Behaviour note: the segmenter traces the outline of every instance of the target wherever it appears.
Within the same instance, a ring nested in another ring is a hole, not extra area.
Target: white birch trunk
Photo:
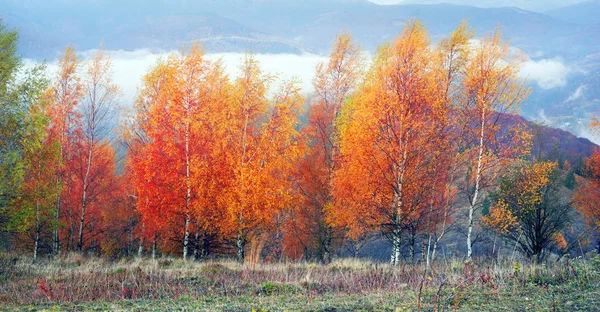
[[[152,260],[155,260],[156,258],[156,250],[157,240],[155,235],[154,237],[152,247]]]
[[[40,233],[41,229],[39,207],[38,199],[36,199],[36,219],[35,238],[34,245],[33,262],[37,262],[37,257],[39,245]]]
[[[237,259],[238,261],[243,263],[245,256],[245,251],[244,253],[245,245],[245,240],[243,237],[242,231],[240,230],[238,234],[237,241],[236,240],[237,250]]]
[[[189,240],[190,208],[191,195],[190,166],[190,151],[189,147],[190,135],[190,109],[189,100],[186,104],[186,118],[185,141],[185,151],[186,181],[186,186],[185,211],[184,239],[183,246],[183,259],[187,261]]]
[[[399,265],[400,261],[400,255],[401,257],[400,250],[400,246],[401,248],[400,241],[400,235],[399,231],[395,230],[392,233],[392,245],[391,262],[390,260],[391,265],[395,265],[393,266]]]
[[[91,169],[92,157],[92,153],[93,135],[92,138],[88,143],[88,152],[86,172],[84,176],[82,196],[82,200],[81,213],[79,223],[78,242],[77,247],[78,251],[82,251],[83,247],[83,236],[85,221],[85,216],[87,205],[87,188],[88,190],[89,177]],[[94,125],[91,126],[92,132],[94,131]]]
[[[475,187],[472,199],[469,206],[468,226],[467,239],[467,259],[470,260],[472,259],[472,235],[474,223],[474,210],[477,203],[479,193],[481,176],[482,166],[482,162],[484,147],[484,142],[485,120],[486,117],[485,112],[485,108],[482,108],[481,117],[481,123],[479,143],[479,150],[478,154],[477,167],[475,177]]]

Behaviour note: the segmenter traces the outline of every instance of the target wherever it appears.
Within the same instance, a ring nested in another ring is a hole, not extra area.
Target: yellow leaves
[[[349,92],[355,87],[361,73],[363,62],[359,47],[353,43],[351,35],[346,33],[338,35],[332,49],[328,63],[318,63],[316,73],[313,83],[318,100],[320,102],[331,109],[336,115]]]
[[[470,42],[474,37],[474,33],[469,27],[467,22],[463,21],[459,25],[456,30],[452,32],[449,38],[445,37],[439,41],[437,51],[441,57],[440,61],[442,62],[441,67],[445,70],[447,74],[451,76],[457,73],[464,65],[467,61],[470,50],[469,46]]]
[[[240,68],[241,75],[236,79],[233,96],[236,103],[242,109],[242,113],[246,115],[251,120],[253,120],[265,112],[268,107],[268,103],[266,96],[270,83],[273,79],[273,77],[265,74],[261,70],[258,62],[253,55],[247,54],[244,58],[243,62]]]
[[[483,110],[489,113],[494,112],[508,113],[515,112],[520,102],[528,96],[529,92],[524,86],[524,82],[518,78],[518,71],[520,63],[516,61],[511,62],[509,58],[509,45],[502,42],[500,29],[498,30],[490,37],[483,38],[476,44],[473,51],[471,52],[472,56],[466,66],[466,73],[463,85],[465,91],[463,97],[463,102],[467,105],[480,111]]]
[[[550,176],[557,167],[556,162],[540,162],[533,165],[525,167],[521,169],[521,179],[515,181],[520,184],[519,185],[518,205],[526,212],[535,209],[535,206],[542,202],[542,190],[550,181]]]
[[[493,229],[500,234],[507,234],[518,226],[517,217],[513,215],[511,211],[508,209],[508,205],[502,200],[499,200],[490,210],[490,215],[482,217],[482,224]]]
[[[554,173],[557,167],[557,162],[540,162],[532,164],[527,164],[522,166],[514,173],[501,183],[497,196],[499,197],[496,203],[491,207],[489,215],[482,217],[483,224],[493,229],[500,234],[506,234],[514,231],[521,230],[521,221],[526,220],[530,215],[538,210],[544,199],[544,190],[551,181],[551,177]]]
[[[565,252],[568,250],[568,245],[566,240],[562,234],[558,232],[552,236],[552,240],[556,245],[560,251]]]

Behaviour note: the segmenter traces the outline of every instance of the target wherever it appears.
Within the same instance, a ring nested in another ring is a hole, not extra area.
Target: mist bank
[[[521,114],[528,119],[545,123],[546,125],[570,131],[576,135],[589,139],[600,144],[600,140],[589,132],[587,125],[594,109],[591,109],[589,116],[574,115],[567,117],[548,110],[550,97],[555,100],[562,98],[565,105],[575,106],[599,102],[594,94],[589,94],[591,89],[580,82],[581,78],[586,75],[586,71],[571,64],[560,58],[545,58],[541,54],[527,59],[522,65],[520,72],[520,77],[527,80],[533,91],[532,96],[524,103]],[[165,60],[171,55],[180,51],[160,51],[148,49],[140,49],[132,51],[116,50],[108,50],[104,52],[112,59],[114,81],[122,89],[121,107],[130,108],[135,98],[143,77],[149,71],[161,60]],[[314,91],[312,83],[314,77],[317,64],[328,60],[327,56],[310,53],[296,54],[268,54],[261,53],[253,55],[259,62],[264,72],[277,78],[273,89],[277,89],[277,84],[292,79],[300,80],[303,95],[308,96]],[[239,75],[239,67],[242,63],[245,53],[209,53],[205,55],[208,61],[221,61],[232,80]],[[58,57],[46,62],[48,79],[55,78],[58,68]],[[88,60],[96,50],[87,50],[77,53],[81,60]],[[28,67],[41,63],[41,61],[29,58],[24,60]],[[364,55],[365,65],[369,64],[372,54],[365,51]]]

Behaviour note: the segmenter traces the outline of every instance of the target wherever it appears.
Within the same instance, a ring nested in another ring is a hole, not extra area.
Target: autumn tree
[[[246,243],[254,236],[261,233],[279,212],[291,202],[291,170],[301,153],[297,139],[298,114],[303,102],[296,81],[284,83],[281,90],[277,92],[271,106],[267,95],[269,82],[273,79],[262,72],[256,59],[251,55],[246,55],[241,68],[241,75],[236,79],[225,114],[227,121],[224,125],[225,136],[223,148],[224,156],[227,161],[227,185],[219,203],[227,210],[225,223],[229,235],[235,237],[238,261],[244,261]]]
[[[577,178],[578,186],[577,190],[572,199],[574,206],[577,210],[585,219],[589,227],[597,232],[600,228],[600,150],[596,150],[586,162],[584,177]],[[600,240],[597,243],[597,250],[600,254]]]
[[[99,211],[101,203],[100,198],[110,193],[115,184],[116,177],[115,158],[115,152],[110,143],[110,136],[120,93],[119,87],[112,82],[111,59],[106,56],[101,47],[94,54],[87,65],[86,75],[83,83],[85,92],[80,106],[81,118],[81,132],[76,134],[73,142],[77,147],[69,165],[74,168],[73,177],[76,181],[71,190],[73,213],[76,217],[76,249],[82,252],[85,242],[94,239],[100,219]]]
[[[11,228],[28,237],[31,241],[34,263],[38,257],[38,252],[43,243],[48,242],[50,237],[50,231],[56,227],[54,216],[55,209],[54,200],[58,190],[58,185],[56,179],[56,163],[58,159],[58,146],[52,141],[47,139],[47,132],[48,118],[46,114],[46,104],[43,93],[47,83],[44,79],[40,85],[33,89],[36,94],[32,94],[32,98],[38,99],[29,106],[29,111],[25,125],[23,141],[23,150],[19,169],[22,173],[22,179],[18,193],[11,206]],[[42,71],[34,73],[43,77]]]
[[[426,259],[428,266],[431,260],[435,260],[438,245],[445,236],[452,224],[452,219],[457,209],[458,194],[456,183],[463,165],[459,156],[463,129],[465,128],[451,121],[456,114],[455,111],[459,105],[461,90],[467,64],[469,60],[471,49],[470,43],[474,36],[473,32],[466,22],[462,22],[448,37],[443,37],[438,43],[433,53],[434,61],[434,74],[439,87],[440,104],[447,112],[446,118],[442,119],[438,128],[440,138],[447,144],[437,147],[440,154],[435,165],[438,169],[438,179],[444,180],[445,186],[442,191],[434,195],[437,199],[438,206],[430,205],[428,216],[427,243]]]
[[[32,179],[36,175],[45,178],[51,169],[42,167],[52,163],[52,147],[45,144],[45,128],[47,120],[45,117],[43,92],[47,85],[47,81],[44,74],[45,66],[36,66],[28,70],[24,69],[20,58],[17,54],[17,45],[18,35],[17,31],[9,31],[0,19],[0,80],[0,229],[14,231],[31,233],[35,232],[40,233],[46,220],[45,216],[51,209],[47,204],[48,197],[52,196],[53,188],[52,183],[46,180],[40,180],[38,185]],[[33,244],[34,258],[36,257],[37,245],[34,233],[32,237]],[[2,241],[5,248],[10,240],[3,237]],[[25,198],[32,200],[24,202]]]
[[[226,106],[230,88],[221,63],[206,61],[201,46],[193,45],[188,53],[173,54],[165,62],[161,62],[144,77],[144,84],[136,102],[136,120],[127,140],[130,148],[129,166],[133,175],[137,209],[142,215],[144,231],[153,241],[153,255],[158,235],[171,232],[178,237],[180,232],[184,259],[188,259],[190,241],[194,243],[194,255],[199,256],[199,240],[207,234],[216,232],[217,224],[214,219],[217,203],[217,197],[222,181],[219,177],[223,161],[218,156],[217,140],[224,132],[219,130],[225,120],[221,114]]]
[[[27,104],[18,100],[18,95],[15,89],[19,89],[16,77],[22,66],[21,59],[17,54],[17,47],[18,33],[14,30],[8,30],[5,24],[0,19],[0,41],[1,45],[0,56],[0,61],[3,65],[0,69],[0,183],[0,203],[1,215],[0,224],[8,221],[7,210],[19,187],[19,171],[16,170],[19,156],[23,149],[22,140],[23,133],[21,131],[27,112]]]
[[[144,249],[144,240],[149,239],[151,243],[152,257],[154,258],[156,254],[159,232],[169,216],[164,211],[160,211],[161,196],[165,190],[162,185],[160,175],[160,167],[153,164],[160,164],[160,149],[158,142],[152,140],[155,133],[159,130],[153,122],[153,114],[160,113],[155,111],[157,103],[162,97],[166,76],[163,69],[165,64],[159,63],[142,78],[142,87],[139,91],[134,106],[133,116],[129,116],[126,120],[125,126],[121,128],[123,141],[127,148],[127,155],[126,174],[131,185],[131,194],[135,199],[136,210],[141,216],[142,227],[140,235],[141,240],[138,253],[141,257]],[[158,140],[162,136],[157,136]]]
[[[555,162],[542,161],[537,163],[520,165],[513,169],[511,173],[503,178],[498,188],[491,196],[494,202],[488,216],[481,217],[483,224],[491,228],[503,237],[514,243],[527,257],[532,258],[539,264],[546,257],[549,246],[557,236],[562,236],[561,232],[570,220],[571,204],[563,186],[563,175]]]
[[[436,149],[443,145],[437,133],[447,112],[444,106],[440,104],[438,85],[431,73],[433,65],[433,57],[426,31],[420,22],[410,22],[393,44],[384,46],[379,49],[365,80],[348,104],[344,106],[340,124],[339,141],[341,162],[334,176],[335,194],[338,200],[336,209],[330,209],[335,222],[348,227],[352,236],[362,232],[379,228],[389,237],[392,243],[391,264],[398,264],[401,256],[401,240],[405,230],[427,224],[420,221],[429,205],[437,204],[433,195],[441,185],[436,175]]]
[[[467,171],[459,186],[461,191],[468,201],[467,234],[466,232],[467,259],[471,260],[474,237],[474,228],[477,223],[476,213],[481,203],[482,193],[491,180],[495,177],[494,170],[503,166],[499,160],[509,160],[516,156],[525,152],[522,148],[527,148],[528,135],[517,127],[501,132],[502,126],[507,125],[510,120],[510,114],[515,113],[520,102],[524,100],[528,94],[528,89],[524,87],[524,82],[518,78],[520,59],[509,54],[509,45],[502,42],[500,32],[498,29],[492,36],[483,38],[472,47],[471,55],[466,65],[457,112],[456,120],[463,129],[460,133],[459,150],[462,160],[466,165]]]
[[[308,153],[300,165],[300,191],[304,199],[297,205],[289,219],[289,239],[296,241],[291,243],[297,245],[313,255],[323,263],[331,262],[334,244],[334,240],[340,241],[343,236],[341,228],[332,226],[327,219],[327,208],[333,205],[332,186],[332,179],[336,163],[334,159],[338,154],[336,121],[341,110],[342,105],[358,81],[361,68],[361,60],[360,49],[353,43],[350,34],[340,34],[334,43],[330,57],[327,63],[321,63],[317,65],[316,76],[313,82],[315,89],[316,96],[308,112],[308,124],[302,132],[306,133],[309,149]]]
[[[59,186],[61,190],[57,193],[56,204],[55,226],[53,236],[53,252],[58,255],[60,252],[60,239],[59,230],[61,218],[61,211],[64,211],[63,203],[65,199],[66,189],[71,188],[70,169],[67,165],[73,154],[74,145],[72,144],[75,137],[80,129],[80,113],[76,109],[83,95],[83,86],[78,72],[80,63],[72,46],[68,46],[64,54],[58,61],[59,69],[57,76],[54,80],[48,93],[48,114],[50,118],[48,130],[48,140],[59,147],[58,161],[52,166],[56,166],[56,182]]]

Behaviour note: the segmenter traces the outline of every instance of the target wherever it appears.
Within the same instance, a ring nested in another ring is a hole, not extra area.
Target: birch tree
[[[115,172],[110,172],[110,167],[114,168],[114,152],[110,144],[110,136],[120,93],[120,89],[112,82],[111,59],[105,55],[101,46],[95,53],[87,65],[85,78],[83,82],[85,90],[81,106],[82,124],[82,135],[79,142],[81,150],[79,156],[77,176],[80,180],[80,201],[78,215],[77,250],[82,251],[85,242],[86,228],[90,228],[88,212],[91,206],[96,200],[99,195],[109,191],[112,185]]]
[[[426,259],[428,264],[435,259],[438,245],[449,229],[453,215],[456,211],[457,192],[455,183],[462,165],[460,157],[459,158],[462,136],[465,126],[451,122],[454,110],[457,108],[466,67],[470,54],[470,42],[475,36],[466,22],[462,22],[449,36],[441,39],[434,52],[435,66],[435,72],[440,94],[440,102],[448,111],[448,116],[440,126],[440,135],[447,143],[444,157],[445,161],[440,161],[435,165],[445,172],[438,177],[445,180],[445,187],[439,196],[441,213],[435,214],[432,210],[429,216],[434,218],[430,220],[430,233],[428,234],[427,253]]]
[[[522,147],[517,144],[517,140],[512,140],[512,143],[503,145],[504,151],[497,148],[499,140],[501,125],[507,123],[507,116],[516,111],[520,102],[524,100],[528,94],[528,89],[524,87],[524,82],[517,76],[521,59],[510,56],[509,45],[502,42],[500,30],[496,30],[493,35],[482,39],[472,47],[471,56],[467,65],[462,87],[462,93],[458,108],[460,123],[468,126],[462,135],[464,139],[462,147],[464,151],[461,156],[466,158],[468,170],[462,189],[468,201],[468,209],[466,243],[467,247],[467,259],[471,261],[473,250],[473,229],[477,222],[476,211],[480,205],[481,195],[489,179],[494,178],[491,171],[494,165],[491,160],[501,158]]]
[[[80,63],[72,46],[68,46],[63,55],[59,60],[59,71],[50,89],[50,101],[48,112],[50,117],[49,134],[49,139],[56,142],[59,147],[59,157],[57,163],[58,169],[56,173],[56,182],[61,188],[57,195],[56,202],[56,210],[55,221],[56,227],[53,234],[53,251],[55,255],[60,255],[60,244],[59,225],[61,221],[61,212],[64,208],[63,203],[65,195],[65,189],[72,186],[69,179],[72,168],[68,168],[66,165],[73,154],[73,139],[80,128],[80,116],[76,109],[83,95],[83,87],[80,77]]]
[[[425,29],[419,22],[410,22],[393,44],[384,46],[378,51],[365,80],[342,113],[339,140],[341,163],[335,173],[334,184],[338,208],[332,211],[336,221],[350,229],[350,235],[358,236],[365,231],[379,228],[392,242],[391,264],[398,265],[401,257],[401,240],[404,229],[417,221],[431,202],[431,187],[435,184],[435,160],[429,152],[438,147],[437,130],[446,113],[438,98],[437,85],[432,74],[432,53]]]
[[[303,245],[315,250],[317,259],[325,264],[331,262],[334,239],[340,240],[343,236],[341,229],[333,226],[327,221],[327,210],[333,205],[332,186],[332,179],[339,147],[337,145],[337,128],[336,123],[343,104],[357,83],[361,73],[361,66],[362,62],[359,48],[354,44],[349,34],[340,34],[335,41],[328,61],[317,65],[316,74],[313,84],[317,95],[309,109],[308,116],[308,124],[305,129],[307,143],[310,147],[308,154],[301,165],[300,188],[304,198],[303,202],[294,212],[294,217],[290,220],[295,228],[303,228],[302,232],[292,236],[296,239],[302,238],[306,241]]]

